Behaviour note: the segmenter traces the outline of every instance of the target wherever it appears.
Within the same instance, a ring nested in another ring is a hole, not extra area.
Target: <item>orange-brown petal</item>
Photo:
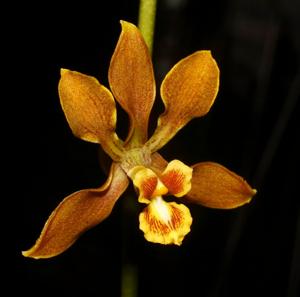
[[[147,144],[152,151],[156,151],[166,144],[183,126],[193,118],[205,115],[210,109],[214,101],[218,91],[219,83],[219,69],[216,62],[209,51],[204,50],[196,52],[178,62],[169,72],[166,76],[161,86],[161,94],[165,107],[164,113],[159,117],[157,129]]]
[[[22,252],[24,256],[37,259],[42,258],[49,258],[60,254],[70,247],[82,233],[101,222],[109,216],[115,203],[120,196],[126,189],[128,185],[128,178],[119,165],[113,164],[110,176],[105,184],[100,189],[89,189],[76,192],[65,198],[52,213],[46,223],[42,231],[40,236],[33,247],[26,251]]]
[[[147,139],[148,121],[150,112],[154,103],[155,95],[155,83],[151,58],[146,44],[141,34],[136,26],[128,22],[121,21],[122,29],[117,46],[112,57],[109,69],[109,81],[111,89],[116,99],[127,113],[129,114],[131,125],[127,140],[133,143],[132,145],[144,143]]]
[[[169,163],[164,171],[160,177],[160,178],[163,183],[168,189],[169,193],[177,197],[181,197],[183,196],[190,191],[191,187],[191,182],[193,169],[182,162],[178,160],[174,160]]]
[[[139,217],[140,224],[140,228],[144,233],[146,239],[151,242],[163,244],[167,245],[170,244],[181,245],[184,238],[186,234],[190,233],[190,227],[192,223],[192,218],[190,212],[188,208],[182,204],[178,204],[174,202],[166,203],[161,197],[157,197],[152,199],[150,204],[143,210]]]
[[[138,201],[141,203],[150,203],[150,200],[154,197],[164,195],[169,191],[166,187],[152,170],[143,166],[135,166],[127,173],[130,178],[132,179],[134,186],[138,188],[139,190],[139,196]]]
[[[70,127],[74,135],[84,140],[96,143],[100,143],[105,151],[115,160],[119,160],[122,153],[122,145],[115,132],[116,122],[116,109],[115,102],[112,95],[109,90],[99,83],[96,78],[73,71],[62,69],[61,72],[61,78],[59,84],[59,94],[62,107]]]
[[[192,187],[190,191],[186,196],[188,201],[200,204],[211,208],[228,209],[239,207],[251,201],[257,190],[251,188],[247,182],[243,178],[221,165],[213,162],[203,162],[192,166],[193,168]]]
[[[158,152],[156,152],[151,155],[151,164],[150,166],[152,170],[156,173],[160,175],[165,169],[167,167],[168,163],[168,161],[163,158]]]

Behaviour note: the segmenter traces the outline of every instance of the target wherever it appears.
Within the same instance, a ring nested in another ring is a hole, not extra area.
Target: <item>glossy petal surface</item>
[[[101,222],[109,216],[115,203],[128,186],[128,179],[122,169],[117,165],[113,164],[110,176],[104,186],[98,189],[92,189],[82,190],[74,193],[64,199],[53,212],[50,216],[45,225],[38,240],[32,248],[23,252],[23,256],[35,258],[49,258],[57,255],[63,252],[71,246],[82,233]]]
[[[161,94],[165,107],[164,113],[159,117],[157,129],[147,144],[152,152],[156,151],[166,144],[183,126],[193,118],[203,116],[209,111],[214,101],[218,91],[219,85],[219,70],[216,62],[209,51],[198,51],[178,62],[169,72],[166,76],[161,86]]]
[[[131,125],[127,141],[131,140],[135,144],[139,144],[144,143],[147,139],[148,121],[155,97],[155,83],[151,58],[147,47],[141,34],[135,25],[121,20],[122,27],[122,31],[114,53],[111,60],[109,71],[109,81],[111,89],[116,99],[127,113],[129,114]]]
[[[59,94],[62,107],[68,122],[74,135],[84,140],[96,143],[100,143],[105,151],[115,160],[118,160],[122,154],[122,149],[120,141],[115,133],[116,121],[116,111],[115,102],[110,91],[103,86],[93,77],[79,73],[79,72],[62,69],[61,72],[61,78],[59,84]]]
[[[249,202],[255,194],[256,190],[252,189],[243,178],[219,164],[211,162],[202,162],[204,163],[199,163],[193,166],[192,188],[186,197],[188,201],[200,204],[212,208],[229,209],[238,207]]]

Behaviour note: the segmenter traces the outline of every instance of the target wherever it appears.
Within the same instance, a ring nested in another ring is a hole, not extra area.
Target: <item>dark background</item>
[[[21,114],[18,130],[18,146],[16,179],[20,180],[15,187],[18,209],[17,220],[15,269],[12,288],[25,296],[121,296],[122,272],[129,264],[137,271],[138,296],[148,297],[173,296],[227,297],[238,296],[271,296],[298,297],[300,279],[299,152],[299,113],[297,109],[299,103],[300,19],[299,1],[228,0],[224,1],[158,0],[157,21],[153,58],[158,88],[164,75],[178,60],[199,49],[210,49],[221,69],[221,84],[219,94],[211,111],[206,117],[194,120],[160,151],[169,160],[177,158],[188,164],[209,160],[221,163],[244,177],[259,192],[250,204],[234,210],[224,211],[191,205],[190,210],[194,219],[191,232],[180,247],[155,245],[144,240],[142,232],[138,230],[138,207],[132,187],[117,203],[111,216],[100,225],[84,234],[68,251],[57,257],[47,260],[35,260],[24,258],[19,253],[33,244],[49,214],[64,197],[79,189],[98,186],[106,179],[98,164],[97,145],[83,142],[72,135],[59,104],[57,89],[60,67],[67,68],[95,76],[107,87],[108,65],[120,32],[119,19],[137,23],[138,1],[85,2],[66,6],[48,1],[33,5],[18,5],[14,10],[13,53],[18,68],[10,79],[19,81],[12,86],[13,102]],[[124,136],[127,118],[123,111],[119,111],[119,133]],[[163,106],[159,103],[153,111],[151,131]]]

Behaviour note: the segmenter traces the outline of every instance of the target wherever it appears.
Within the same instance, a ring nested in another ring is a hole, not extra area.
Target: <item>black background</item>
[[[221,163],[246,178],[258,193],[250,204],[234,210],[225,211],[190,205],[194,220],[191,231],[181,247],[155,245],[144,240],[142,232],[138,230],[138,207],[132,188],[118,201],[111,216],[100,225],[85,233],[68,251],[57,257],[46,260],[33,260],[22,257],[20,252],[33,244],[49,214],[64,197],[76,190],[98,186],[106,179],[98,164],[97,145],[78,140],[72,135],[59,104],[57,89],[60,67],[67,68],[95,76],[106,86],[109,62],[120,33],[120,18],[137,24],[138,1],[126,1],[87,2],[60,4],[48,1],[33,5],[19,5],[13,9],[14,18],[9,19],[14,28],[11,35],[14,60],[17,64],[12,75],[11,100],[21,114],[18,126],[18,145],[16,181],[14,202],[18,205],[17,220],[15,269],[12,289],[26,296],[121,296],[122,270],[129,263],[137,272],[138,296],[200,296],[204,297],[261,296],[277,296],[296,297],[299,289],[300,276],[299,172],[299,115],[297,111],[300,85],[299,78],[300,41],[299,36],[299,1],[228,0],[224,1],[160,0],[158,6],[153,59],[158,89],[162,79],[172,65],[185,56],[199,49],[210,49],[221,69],[221,84],[219,94],[209,114],[188,124],[161,152],[168,161],[177,158],[188,164],[209,160]],[[118,110],[118,132],[124,136],[127,118],[124,112]],[[162,107],[158,93],[157,104],[151,116],[151,132]]]

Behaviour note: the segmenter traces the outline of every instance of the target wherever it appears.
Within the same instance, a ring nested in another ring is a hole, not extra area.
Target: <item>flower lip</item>
[[[178,160],[174,160],[169,163],[160,177],[161,180],[168,189],[170,194],[171,194],[177,197],[181,197],[188,193],[190,191],[191,187],[191,182],[193,169],[182,162]]]
[[[151,200],[151,202],[144,210],[140,215],[139,219],[140,221],[140,228],[144,233],[145,238],[149,241],[154,243],[158,243],[167,245],[170,244],[181,245],[184,238],[186,234],[190,233],[190,227],[192,223],[192,218],[190,212],[188,208],[182,204],[178,204],[174,202],[169,203],[164,201],[161,196],[157,196]]]

